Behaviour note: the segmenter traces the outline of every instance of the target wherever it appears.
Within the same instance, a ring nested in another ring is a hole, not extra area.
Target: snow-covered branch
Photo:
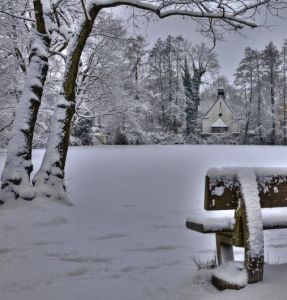
[[[76,113],[77,116],[81,118],[99,118],[105,116],[109,116],[117,114],[123,114],[123,113],[128,111],[129,107],[125,107],[119,106],[118,107],[114,107],[112,110],[98,114],[90,115],[83,115],[77,112]],[[118,110],[119,109],[121,110]]]
[[[252,11],[255,12],[257,8],[258,8],[272,2],[272,0],[266,0],[234,1],[228,4],[225,4],[221,1],[203,1],[194,1],[196,0],[185,1],[187,0],[174,2],[172,1],[167,3],[156,1],[150,2],[138,0],[94,0],[91,5],[104,8],[122,6],[130,6],[152,12],[158,15],[159,18],[165,18],[174,15],[187,16],[193,18],[217,19],[226,22],[235,28],[242,28],[243,26],[256,27],[258,26],[251,18],[246,16],[245,14]]]
[[[10,127],[13,123],[14,119],[13,118],[10,122],[0,129],[0,132],[4,131],[6,128]]]
[[[14,18],[21,19],[26,21],[35,22],[35,20],[33,19],[22,16],[19,16],[6,11],[0,10],[0,14],[5,14],[10,16]]]

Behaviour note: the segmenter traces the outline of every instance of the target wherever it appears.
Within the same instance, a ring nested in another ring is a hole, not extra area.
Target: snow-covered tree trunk
[[[186,98],[186,110],[185,108],[186,116],[186,136],[188,136],[195,131],[197,124],[198,106],[199,108],[200,99],[199,90],[200,92],[201,79],[206,70],[201,69],[197,69],[194,65],[193,70],[193,76],[191,80],[190,95],[191,96]]]
[[[259,136],[260,144],[263,144],[264,142],[262,132],[262,118],[261,114],[262,108],[262,90],[260,74],[260,68],[259,55],[257,51],[256,56],[256,64],[257,82],[257,98],[258,96],[257,105],[257,124],[259,132]]]
[[[70,42],[67,51],[66,67],[61,92],[58,98],[52,121],[46,150],[43,161],[39,170],[34,177],[33,182],[39,197],[51,197],[54,199],[68,200],[65,192],[64,173],[66,158],[69,142],[70,130],[73,116],[75,112],[76,96],[76,83],[80,59],[84,47],[92,29],[94,21],[100,9],[92,5],[89,11],[88,10],[87,16],[83,17],[78,29],[75,33]]]
[[[2,201],[20,198],[27,200],[31,200],[35,197],[35,193],[30,183],[30,177],[33,167],[31,161],[32,144],[34,128],[42,96],[45,81],[48,69],[48,53],[50,45],[50,38],[47,31],[44,14],[48,13],[49,6],[46,1],[45,6],[40,0],[33,0],[36,23],[36,32],[34,36],[34,40],[31,46],[29,61],[29,65],[26,76],[21,98],[16,108],[15,118],[8,147],[6,163],[1,178],[1,191],[0,198]]]
[[[254,69],[250,68],[250,88],[249,99],[249,103],[247,105],[247,109],[248,107],[246,122],[245,124],[244,137],[243,143],[246,144],[248,143],[248,136],[250,121],[251,115],[251,111],[252,107],[251,107],[253,100],[253,70]]]

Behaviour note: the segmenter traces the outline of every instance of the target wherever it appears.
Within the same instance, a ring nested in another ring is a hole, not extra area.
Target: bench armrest
[[[195,217],[191,217],[187,219],[186,223],[186,227],[192,230],[197,231],[203,233],[207,233],[226,232],[232,232],[233,230],[235,219],[231,217],[221,218],[206,218],[203,220]]]

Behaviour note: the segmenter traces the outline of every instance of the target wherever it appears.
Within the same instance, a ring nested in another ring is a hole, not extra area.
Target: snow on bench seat
[[[212,213],[212,217],[208,217],[208,212],[203,216],[198,217],[192,216],[187,219],[186,224],[187,228],[203,233],[229,232],[233,231],[235,221],[234,217],[230,216],[226,216],[224,217],[220,216],[216,216],[216,214]],[[267,209],[262,209],[262,216],[263,228],[264,230],[277,229],[282,229],[287,228],[287,208],[269,208]]]

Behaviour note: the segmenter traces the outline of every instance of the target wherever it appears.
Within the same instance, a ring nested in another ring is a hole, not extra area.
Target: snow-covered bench
[[[239,276],[240,280],[232,282],[231,278],[223,272],[219,271],[214,272],[212,281],[219,289],[230,288],[241,288],[247,283],[253,283],[263,280],[264,254],[264,245],[263,230],[287,228],[287,208],[282,208],[287,206],[287,169],[279,168],[225,168],[217,169],[213,168],[208,170],[206,177],[204,208],[209,211],[231,210],[235,210],[234,217],[216,217],[199,219],[195,216],[188,219],[186,223],[187,228],[203,233],[216,233],[216,243],[219,268],[228,269],[226,265],[233,260],[233,246],[244,247],[245,251],[244,268],[240,270],[246,273],[246,282]]]

